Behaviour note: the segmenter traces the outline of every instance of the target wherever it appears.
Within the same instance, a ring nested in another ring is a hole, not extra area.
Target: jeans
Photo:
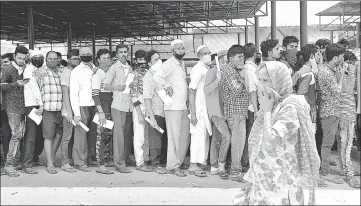
[[[331,116],[321,119],[322,126],[323,132],[323,138],[321,150],[321,168],[327,171],[330,169],[330,165],[331,147],[333,146],[336,136],[340,119],[339,117]],[[341,159],[338,160],[341,161]]]
[[[11,128],[12,132],[12,136],[9,144],[9,148],[7,156],[6,164],[4,165],[9,166],[13,165],[13,166],[20,161],[20,141],[23,137],[23,134],[25,125],[24,118],[25,118],[24,114],[20,114],[8,113],[9,124]]]
[[[32,166],[37,138],[38,136],[42,136],[42,123],[38,125],[31,119],[30,118],[26,118],[26,125],[26,129],[24,137],[24,149],[22,157],[24,158],[22,160],[23,168],[31,168]],[[30,107],[25,107],[25,114],[26,116],[27,117],[34,108],[38,110],[39,106],[32,106]]]
[[[230,145],[231,135],[229,128],[226,121],[218,117],[212,117],[211,120],[213,124],[212,125],[212,136],[210,152],[210,158],[211,166],[216,167],[217,167],[219,163],[224,164],[226,163],[226,159],[228,150]]]
[[[232,116],[227,118],[227,120],[231,133],[231,151],[232,161],[231,168],[232,174],[238,175],[238,174],[242,172],[241,160],[243,155],[243,152],[246,140],[246,117],[240,114],[233,114]]]
[[[73,124],[68,121],[64,116],[63,118],[63,135],[61,141],[61,147],[62,161],[62,165],[69,164],[70,159],[68,158],[72,156],[68,154],[70,150],[71,152],[71,148],[69,148],[69,144],[72,137],[73,131]]]
[[[254,121],[254,112],[248,111],[248,117],[246,121],[246,139],[245,146],[243,152],[243,154],[241,162],[242,166],[245,167],[249,166],[249,157],[248,144],[248,140]]]

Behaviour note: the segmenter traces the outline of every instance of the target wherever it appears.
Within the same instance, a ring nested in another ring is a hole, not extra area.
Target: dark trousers
[[[159,164],[164,157],[164,155],[166,160],[166,153],[167,144],[163,144],[163,139],[167,139],[167,135],[166,128],[165,118],[160,116],[155,115],[155,118],[157,122],[158,126],[164,130],[163,134],[161,133],[157,130],[153,128],[147,122],[148,126],[148,134],[150,153],[150,160],[155,164]],[[161,151],[165,152],[165,154],[161,152]]]
[[[8,117],[5,110],[2,110],[1,113],[1,136],[2,134],[1,142],[3,149],[4,156],[1,156],[1,164],[3,164],[6,159],[8,152],[9,148],[9,144],[11,137],[11,129],[9,124]]]
[[[319,118],[319,115],[316,120],[316,127],[317,125],[315,137],[317,150],[320,157],[321,159],[321,149],[323,137],[323,133],[321,121],[321,118]]]
[[[246,139],[245,146],[243,152],[242,159],[241,161],[242,167],[248,167],[249,165],[249,157],[248,144],[248,140],[254,121],[254,112],[248,111],[248,117],[246,121]]]
[[[25,108],[26,122],[26,128],[24,138],[24,144],[22,156],[22,160],[23,168],[31,168],[32,166],[37,138],[39,135],[41,138],[43,143],[42,132],[42,124],[38,125],[31,119],[27,117],[34,108],[38,110],[39,106],[31,106]],[[39,149],[37,152],[40,153]],[[38,154],[39,155],[42,153]]]
[[[355,125],[356,133],[355,132],[356,135],[358,146],[359,151],[361,147],[361,114],[357,114],[356,123]]]

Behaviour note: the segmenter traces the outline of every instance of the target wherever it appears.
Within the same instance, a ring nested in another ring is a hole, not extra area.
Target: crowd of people
[[[101,174],[130,173],[129,166],[135,166],[136,170],[161,174],[173,174],[180,177],[186,177],[185,168],[191,176],[206,177],[205,165],[210,164],[210,174],[244,183],[241,203],[260,204],[276,204],[301,202],[299,196],[304,188],[310,190],[310,203],[314,201],[314,190],[316,186],[327,186],[326,181],[340,184],[346,181],[351,187],[360,188],[359,182],[353,177],[360,174],[353,169],[350,154],[355,134],[356,110],[355,92],[356,88],[356,73],[360,70],[356,56],[347,49],[347,44],[333,43],[323,38],[312,44],[308,44],[299,49],[299,40],[293,36],[286,36],[280,46],[279,41],[270,39],[261,43],[261,53],[257,53],[257,48],[253,43],[232,46],[228,49],[213,54],[206,45],[199,46],[195,52],[199,60],[191,71],[189,80],[183,58],[186,52],[184,42],[178,39],[171,42],[172,57],[163,62],[159,53],[154,50],[147,51],[139,50],[135,52],[135,61],[133,65],[128,61],[129,47],[123,44],[116,45],[116,51],[111,52],[106,49],[99,49],[96,54],[96,65],[92,63],[93,55],[89,48],[72,49],[67,54],[67,61],[63,60],[60,53],[50,50],[45,56],[37,50],[29,50],[23,46],[17,46],[14,53],[2,55],[1,74],[1,90],[3,95],[1,109],[2,144],[4,153],[1,173],[13,177],[19,177],[18,169],[27,174],[37,174],[36,166],[45,166],[48,173],[55,174],[61,171],[72,173],[77,171],[90,172],[89,166],[97,166],[96,172]],[[331,149],[336,139],[340,170],[334,170],[329,166],[337,164],[330,160]],[[55,156],[60,146],[62,162],[56,162]],[[47,163],[40,162],[39,155],[45,150]],[[190,165],[185,164],[185,158],[190,148]],[[326,178],[329,173],[337,174],[338,178]],[[133,150],[135,163],[129,158]]]

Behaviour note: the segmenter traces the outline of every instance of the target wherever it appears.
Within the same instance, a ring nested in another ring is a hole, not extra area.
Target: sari
[[[277,145],[275,149],[271,150],[266,149],[263,143],[263,131],[264,111],[261,109],[258,113],[249,137],[250,168],[243,178],[252,185],[245,194],[247,200],[247,204],[254,205],[280,205],[303,204],[304,200],[303,192],[304,188],[309,190],[309,205],[315,204],[315,200],[314,191],[317,184],[318,170],[320,166],[320,160],[317,152],[314,134],[314,129],[310,115],[310,107],[303,95],[296,95],[292,94],[292,80],[288,70],[287,66],[280,62],[272,61],[274,62],[265,62],[260,65],[257,70],[265,66],[272,82],[272,90],[275,95],[275,100],[271,114],[272,128],[272,135],[277,137]]]

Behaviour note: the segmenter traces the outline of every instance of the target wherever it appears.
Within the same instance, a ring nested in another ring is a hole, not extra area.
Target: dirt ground
[[[208,170],[207,178],[201,178],[189,175],[183,178],[170,174],[162,175],[154,173],[145,173],[138,171],[131,167],[132,173],[128,174],[122,174],[115,172],[115,175],[102,175],[95,172],[95,166],[90,173],[78,172],[71,174],[61,171],[57,174],[51,175],[46,172],[44,167],[34,167],[40,173],[36,175],[31,175],[20,173],[20,177],[16,178],[11,178],[7,176],[1,176],[1,204],[30,204],[35,205],[58,204],[81,204],[85,205],[106,204],[160,204],[164,205],[171,204],[180,204],[184,205],[191,204],[208,204],[212,205],[219,204],[232,204],[232,199],[239,191],[240,183],[229,180],[222,180],[217,176],[211,176]],[[341,185],[337,185],[330,183],[328,188],[318,188],[316,192],[317,204],[328,205],[346,204],[357,205],[360,203],[360,190],[351,188],[345,183]],[[354,166],[356,170],[360,171],[360,165],[359,161],[355,161]],[[337,155],[334,153],[332,157],[337,163]],[[45,157],[41,156],[42,161]]]

